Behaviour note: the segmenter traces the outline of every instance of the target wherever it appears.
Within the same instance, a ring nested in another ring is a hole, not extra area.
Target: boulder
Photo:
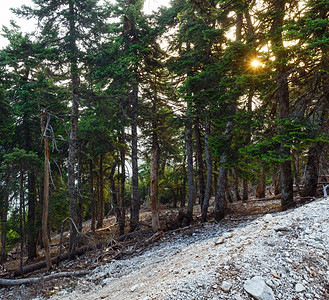
[[[247,280],[244,285],[244,289],[252,296],[256,299],[259,300],[274,300],[275,298],[274,294],[271,288],[266,284],[264,279],[260,276],[256,276],[251,279]]]

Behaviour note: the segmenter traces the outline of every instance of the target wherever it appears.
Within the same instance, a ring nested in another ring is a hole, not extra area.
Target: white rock
[[[225,240],[225,238],[224,237],[220,237],[214,242],[215,244],[216,245],[223,244]]]
[[[139,285],[138,284],[133,286],[132,286],[130,290],[132,292],[133,292],[137,289]]]
[[[302,284],[298,283],[295,285],[295,291],[298,292],[302,292],[306,289],[305,288]]]
[[[313,247],[317,249],[324,250],[326,249],[324,245],[322,244],[314,244]]]
[[[274,230],[278,232],[285,231],[290,231],[290,228],[286,225],[277,225],[273,227]]]
[[[231,282],[227,281],[223,281],[220,288],[225,292],[227,293],[231,290],[232,284]]]
[[[251,279],[246,281],[244,285],[244,289],[257,300],[273,300],[275,299],[274,294],[272,290],[265,282],[263,278],[259,276],[256,276]]]
[[[268,222],[272,221],[273,218],[271,214],[268,214],[264,216],[263,220],[267,223],[270,223]]]
[[[234,296],[234,300],[243,300],[243,299],[240,294],[237,294]]]

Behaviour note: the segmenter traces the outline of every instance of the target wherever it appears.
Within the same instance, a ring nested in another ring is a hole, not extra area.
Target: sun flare
[[[255,68],[259,68],[261,66],[261,62],[259,60],[255,59],[254,58],[251,62],[251,67],[257,69]]]

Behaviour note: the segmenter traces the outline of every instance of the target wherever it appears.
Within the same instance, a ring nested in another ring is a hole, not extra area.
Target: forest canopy
[[[28,260],[36,259],[38,243],[49,247],[48,231],[57,230],[68,217],[70,222],[70,251],[76,250],[83,221],[90,220],[90,232],[102,227],[105,216],[116,215],[120,235],[140,228],[140,207],[149,203],[152,214],[152,230],[161,230],[159,215],[160,205],[180,206],[188,224],[193,222],[193,208],[200,204],[202,222],[209,220],[209,210],[217,222],[227,216],[229,203],[279,195],[282,210],[292,207],[299,198],[311,198],[317,195],[318,183],[328,183],[328,166],[327,161],[329,98],[329,0],[292,1],[288,0],[262,1],[238,0],[171,0],[169,7],[162,7],[150,14],[143,13],[143,0],[118,0],[109,2],[96,0],[33,0],[33,5],[13,10],[19,18],[36,20],[35,33],[26,33],[14,23],[1,30],[9,45],[0,50],[0,161],[0,201],[1,261],[5,262],[8,251],[18,241],[25,247]]]

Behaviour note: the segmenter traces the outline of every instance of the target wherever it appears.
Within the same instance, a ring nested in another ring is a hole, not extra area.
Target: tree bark
[[[158,192],[158,173],[159,149],[155,148],[153,150],[152,148],[151,166],[151,170],[150,178],[151,182],[150,193],[151,202],[152,220],[152,228],[154,232],[155,232],[159,231],[160,227],[159,218],[159,213]]]
[[[27,228],[27,241],[26,245],[27,253],[27,260],[29,261],[33,261],[37,256],[37,231],[38,233],[36,226],[36,183],[35,176],[32,171],[28,172],[28,205]]]
[[[186,180],[187,176],[186,167],[186,155],[184,155],[182,170],[183,170],[183,179],[182,186],[180,192],[181,199],[180,203],[180,207],[183,208],[185,207],[186,199]]]
[[[49,140],[47,136],[47,132],[49,123],[49,118],[46,124],[47,113],[43,112],[42,115],[41,126],[41,130],[43,135],[44,145],[44,190],[43,199],[42,222],[42,239],[45,252],[47,268],[49,271],[52,267],[50,252],[50,246],[48,234],[48,218],[49,196]]]
[[[93,167],[93,163],[92,159],[89,159],[89,193],[91,201],[91,230],[94,234],[96,227],[96,207],[94,189],[94,184]]]
[[[20,269],[23,270],[23,265],[24,245],[24,236],[23,219],[23,215],[24,195],[24,173],[22,169],[20,172],[20,195],[19,200],[20,198],[19,207],[19,217],[20,244]],[[22,276],[24,276],[24,274],[22,271]]]
[[[190,119],[191,117],[189,116],[187,121],[186,128],[186,138],[187,160],[187,165],[188,173],[187,171],[188,183],[188,199],[187,216],[189,220],[187,221],[192,222],[193,217],[194,197],[194,190],[193,159],[193,155],[192,134],[192,123]]]
[[[69,206],[70,215],[76,225],[78,224],[77,205],[76,177],[75,172],[76,167],[77,145],[78,122],[79,108],[78,99],[79,81],[77,55],[78,57],[76,41],[77,37],[76,30],[76,14],[74,9],[75,1],[73,0],[69,0],[69,7],[68,16],[69,20],[70,62],[71,83],[72,101],[71,117],[68,158],[68,182]],[[70,230],[69,250],[73,253],[76,247],[77,232],[71,223]]]
[[[261,176],[261,180],[258,185],[256,191],[256,197],[259,198],[265,198],[266,184],[266,174],[264,166],[262,169]]]
[[[305,173],[305,179],[304,188],[302,192],[302,196],[306,197],[307,195],[311,197],[316,195],[319,172],[320,159],[325,147],[325,142],[321,141],[312,144],[309,149],[308,156]],[[322,90],[321,107],[321,117],[318,124],[319,130],[319,134],[328,134],[329,130],[329,75],[327,71],[329,69],[329,46],[322,47],[322,57],[321,64],[322,70],[327,70],[325,71],[321,71]],[[324,10],[321,12],[321,16],[324,20],[326,12]]]
[[[226,169],[225,165],[227,162],[227,154],[223,153],[220,159],[220,165],[217,184],[217,190],[215,200],[215,211],[214,209],[215,216],[215,220],[218,221],[222,220],[225,216],[225,215],[227,208],[227,200],[225,195],[227,184],[227,167]],[[233,123],[229,120],[226,125],[225,136],[228,140],[231,140],[231,134],[233,127]]]
[[[7,247],[7,219],[9,203],[8,199],[9,197],[7,192],[3,190],[1,194],[3,202],[2,200],[1,203],[0,209],[1,225],[1,255],[0,260],[2,265],[6,262],[7,258],[6,245]]]
[[[154,232],[160,231],[159,213],[158,190],[158,186],[159,164],[159,159],[160,152],[158,138],[158,131],[157,133],[158,128],[157,111],[156,100],[153,100],[152,109],[152,113],[153,117],[152,122],[152,147],[150,171],[150,182],[151,180],[150,189],[151,206],[152,216],[152,228]]]
[[[103,172],[103,153],[100,154],[99,171],[99,206],[98,204],[99,209],[97,219],[97,224],[96,228],[98,229],[103,227],[104,211],[104,195]]]
[[[138,95],[139,89],[138,66],[137,58],[138,56],[137,48],[132,48],[132,46],[135,46],[138,42],[135,20],[137,19],[139,13],[138,8],[136,5],[136,0],[127,0],[128,6],[133,6],[136,8],[135,15],[131,16],[124,16],[123,27],[123,34],[125,45],[126,50],[130,49],[134,57],[132,62],[131,75],[131,96],[131,129],[132,147],[131,151],[132,167],[131,201],[130,231],[133,231],[137,229],[139,224],[139,194],[138,171],[138,133],[137,129],[138,111]]]
[[[120,190],[121,188],[120,195],[120,208],[118,221],[119,225],[119,234],[122,235],[124,234],[125,226],[125,216],[126,212],[125,197],[125,182],[126,178],[125,165],[125,149],[122,147],[120,151],[121,167],[121,185]],[[125,138],[124,130],[122,132],[122,142],[123,140],[124,142]]]
[[[249,188],[248,181],[247,179],[243,179],[243,200],[245,203],[248,199],[249,195]]]
[[[201,208],[202,208],[205,195],[205,191],[204,172],[204,165],[202,153],[203,153],[202,145],[201,140],[200,125],[200,121],[198,117],[196,119],[195,126],[196,146],[196,152],[198,167],[198,191],[199,189],[198,196],[199,200]]]
[[[209,149],[210,147],[209,143],[210,129],[210,123],[211,122],[207,121],[205,129],[205,157],[207,169],[207,178],[206,185],[205,194],[202,207],[202,222],[206,222],[207,220],[207,216],[209,204],[210,196],[211,196],[212,176],[212,163],[211,154]]]
[[[272,41],[272,49],[276,59],[276,67],[277,75],[276,80],[277,90],[276,94],[278,106],[278,118],[279,122],[278,131],[282,137],[286,134],[282,123],[289,118],[289,114],[290,110],[287,68],[286,62],[287,58],[287,54],[283,44],[283,39],[282,35],[283,29],[283,24],[285,13],[285,8],[286,0],[278,0],[274,2],[273,22],[271,27]],[[281,206],[283,210],[287,209],[293,205],[293,182],[290,157],[291,158],[290,148],[286,146],[283,140],[280,147],[281,154],[284,161],[280,163],[281,183]]]
[[[77,178],[77,185],[78,197],[77,195],[78,203],[78,212],[77,210],[78,217],[78,221],[77,226],[80,232],[82,231],[83,217],[83,210],[82,201],[83,199],[81,194],[82,188],[81,171],[82,167],[81,152],[81,143],[79,146],[78,156],[78,160],[77,171],[78,171]]]

